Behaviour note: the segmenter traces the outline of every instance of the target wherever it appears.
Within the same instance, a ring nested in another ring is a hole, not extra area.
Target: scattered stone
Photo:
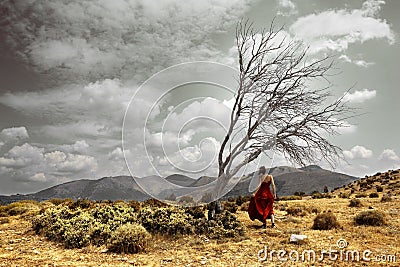
[[[33,253],[36,254],[40,254],[40,251],[39,251],[35,249],[34,251],[33,249]]]
[[[305,235],[292,234],[290,237],[290,242],[299,243],[297,242],[303,241],[308,237]]]

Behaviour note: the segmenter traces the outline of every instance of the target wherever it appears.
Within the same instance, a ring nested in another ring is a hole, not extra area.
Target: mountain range
[[[178,197],[190,193],[192,187],[204,187],[204,193],[208,192],[207,185],[211,186],[215,183],[216,177],[205,176],[195,179],[179,174],[173,174],[164,179],[158,176],[149,176],[141,178],[126,176],[106,177],[96,180],[83,179],[72,181],[54,186],[35,193],[25,195],[21,194],[6,196],[0,196],[0,202],[5,203],[28,199],[41,201],[53,198],[70,198],[75,199],[82,198],[86,198],[94,200],[136,200],[141,201],[156,196],[163,199],[171,195]],[[329,190],[352,182],[358,178],[344,174],[326,170],[316,165],[311,165],[303,168],[297,168],[286,166],[281,166],[267,169],[268,173],[273,174],[277,190],[277,196],[292,195],[296,192],[301,192],[310,193],[314,191],[322,192],[323,188],[327,186]],[[248,195],[257,188],[258,177],[255,173],[251,173],[242,177],[236,184],[232,184],[231,189],[224,197],[228,197],[242,195]],[[146,189],[151,188],[151,192],[147,193],[140,187],[144,185]],[[188,187],[188,189],[175,189],[178,187]]]

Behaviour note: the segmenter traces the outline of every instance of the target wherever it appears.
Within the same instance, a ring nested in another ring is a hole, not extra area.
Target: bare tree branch
[[[236,40],[239,69],[238,86],[233,107],[230,116],[230,124],[218,154],[219,172],[217,183],[217,197],[230,180],[242,167],[258,158],[262,152],[274,149],[282,154],[290,161],[301,165],[323,159],[333,165],[341,155],[341,149],[326,138],[331,135],[337,135],[339,128],[346,126],[346,120],[352,116],[352,109],[346,105],[342,97],[327,103],[332,96],[329,94],[330,85],[322,87],[312,82],[318,80],[327,81],[334,66],[334,59],[329,56],[312,60],[307,57],[308,48],[301,43],[286,37],[282,27],[276,30],[273,21],[269,28],[257,32],[249,21],[240,21],[236,28]]]

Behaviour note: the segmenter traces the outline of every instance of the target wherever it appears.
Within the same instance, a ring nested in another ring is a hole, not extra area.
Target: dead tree
[[[345,120],[351,116],[351,110],[341,98],[336,98],[328,102],[331,96],[329,92],[331,86],[327,78],[331,75],[330,71],[334,69],[334,60],[329,56],[317,59],[308,59],[307,54],[307,48],[301,42],[282,37],[285,33],[282,27],[276,31],[272,22],[270,28],[256,32],[252,24],[247,22],[240,22],[236,29],[236,39],[239,68],[238,86],[232,111],[230,115],[230,123],[225,137],[222,142],[218,157],[219,170],[214,199],[218,200],[229,181],[243,167],[256,159],[264,152],[273,149],[286,157],[289,161],[301,165],[322,160],[334,164],[341,155],[341,149],[329,141],[327,136],[338,134],[338,129],[347,125]],[[219,208],[218,201],[213,201],[210,206],[209,216],[213,217],[214,212],[218,212]],[[322,79],[324,86],[314,82]]]

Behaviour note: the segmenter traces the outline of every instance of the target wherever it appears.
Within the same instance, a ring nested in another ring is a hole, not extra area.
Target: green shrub
[[[141,206],[144,207],[165,207],[169,205],[156,199],[150,198],[152,199],[148,199],[143,202]]]
[[[110,243],[108,247],[109,251],[119,253],[137,253],[145,251],[148,246],[151,237],[144,227],[136,223],[132,224],[129,223],[124,225],[119,226],[111,235],[110,239]]]
[[[351,199],[349,205],[349,207],[361,207],[362,205],[360,200],[358,199]]]
[[[341,227],[340,226],[339,223],[338,223],[335,215],[331,212],[326,212],[317,215],[314,220],[314,225],[313,223],[312,229],[317,230],[328,230]]]
[[[152,208],[146,207],[141,209],[138,215],[138,222],[145,227],[148,232],[153,233],[164,233],[168,235],[189,234],[193,232],[193,228],[190,222],[193,218],[190,214],[186,213],[183,208],[168,206],[170,207]]]
[[[350,194],[345,192],[340,192],[338,196],[341,198],[349,198],[350,196]]]
[[[355,224],[360,225],[377,226],[381,226],[385,224],[385,217],[383,213],[375,210],[367,210],[369,211],[364,211],[355,216],[354,220]]]
[[[112,232],[120,226],[127,223],[136,222],[137,216],[133,208],[120,203],[115,205],[99,206],[89,210],[82,210],[81,208],[71,209],[67,206],[50,208],[46,210],[34,218],[32,222],[33,230],[38,234],[43,234],[50,240],[57,241],[63,243],[66,248],[78,248],[83,247],[91,243],[95,245],[105,244],[110,237]]]
[[[369,197],[372,198],[378,198],[379,196],[380,195],[376,192],[373,192],[369,194]]]
[[[377,186],[377,189],[376,187],[377,192],[383,192],[383,187],[381,186]]]
[[[244,230],[241,222],[237,219],[235,215],[226,210],[225,210],[220,213],[215,215],[215,219],[210,221],[205,218],[200,219],[195,221],[195,225],[194,232],[197,234],[204,234],[208,237],[212,239],[219,239],[229,237],[235,237],[244,235]]]
[[[95,203],[94,201],[87,199],[79,199],[74,202],[70,203],[69,206],[72,209],[78,209],[76,208],[87,209],[93,207]]]
[[[204,206],[198,206],[194,207],[184,207],[185,212],[187,213],[195,219],[205,218],[204,210]]]
[[[130,200],[128,203],[128,205],[136,211],[136,212],[140,210],[141,206],[141,203],[135,200]]]

